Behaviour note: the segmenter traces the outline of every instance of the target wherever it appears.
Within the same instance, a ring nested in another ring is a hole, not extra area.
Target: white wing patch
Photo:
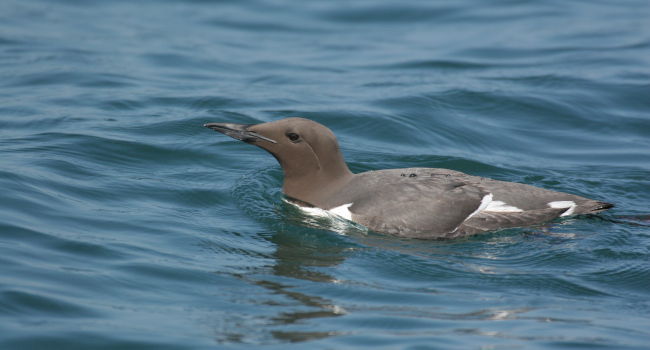
[[[502,201],[493,201],[489,203],[489,204],[485,210],[485,211],[490,212],[523,212],[523,210],[514,206],[509,205],[506,203]]]
[[[572,215],[573,214],[576,207],[576,206],[575,202],[571,201],[552,201],[547,204],[549,207],[554,208],[564,208],[569,209],[560,215],[561,217],[566,216]]]
[[[475,215],[479,213],[489,207],[489,206],[492,201],[493,195],[494,194],[490,193],[483,197],[480,204],[478,208],[467,217],[464,221],[468,220]]]

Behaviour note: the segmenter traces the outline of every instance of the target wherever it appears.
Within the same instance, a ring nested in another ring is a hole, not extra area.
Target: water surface
[[[375,1],[43,1],[0,1],[0,349],[181,349],[247,348],[259,345],[282,348],[486,349],[490,348],[535,349],[586,348],[645,349],[650,342],[650,28],[648,1]],[[272,156],[201,127],[206,122],[260,123],[290,116],[303,116],[325,124],[336,133],[353,172],[399,167],[443,167],[503,180],[515,181],[613,202],[617,207],[602,216],[561,219],[543,226],[510,230],[447,242],[399,239],[306,216],[281,201],[282,172]]]

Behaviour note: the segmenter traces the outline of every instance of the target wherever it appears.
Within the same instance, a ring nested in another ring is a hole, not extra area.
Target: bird
[[[345,162],[336,137],[329,128],[312,120],[299,117],[291,117],[258,124],[207,123],[203,126],[238,140],[260,147],[276,158],[282,168],[284,176],[282,189],[285,199],[303,208],[318,208],[366,227],[373,232],[417,239],[451,239],[510,228],[538,225],[560,217],[596,213],[612,208],[614,204],[520,183],[503,181],[468,174],[450,169],[416,167],[412,168],[373,170],[354,174]]]

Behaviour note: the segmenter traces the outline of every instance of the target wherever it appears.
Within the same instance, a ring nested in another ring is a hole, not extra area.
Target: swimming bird
[[[204,126],[234,138],[259,147],[271,153],[279,162],[284,172],[283,192],[289,201],[303,207],[316,207],[365,226],[375,232],[413,238],[431,239],[460,237],[508,228],[536,225],[564,216],[595,213],[611,208],[612,204],[566,193],[549,190],[525,184],[501,181],[467,174],[454,170],[435,168],[412,168],[369,171],[355,174],[350,171],[340,151],[336,137],[330,129],[312,120],[295,117],[259,124],[207,123]]]

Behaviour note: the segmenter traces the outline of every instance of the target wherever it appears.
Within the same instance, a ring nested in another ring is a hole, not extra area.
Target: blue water
[[[317,349],[361,348],[384,349],[648,349],[650,342],[650,3],[646,0],[598,1],[516,0],[404,1],[88,1],[2,0],[0,8],[0,349],[206,349],[267,347]],[[206,122],[255,123],[302,115],[331,127],[353,172],[406,167],[443,167],[503,180],[521,182],[616,203],[615,209],[599,216],[558,220],[543,226],[510,230],[446,242],[399,239],[304,216],[281,200],[282,171],[272,157],[262,151],[201,127]]]

